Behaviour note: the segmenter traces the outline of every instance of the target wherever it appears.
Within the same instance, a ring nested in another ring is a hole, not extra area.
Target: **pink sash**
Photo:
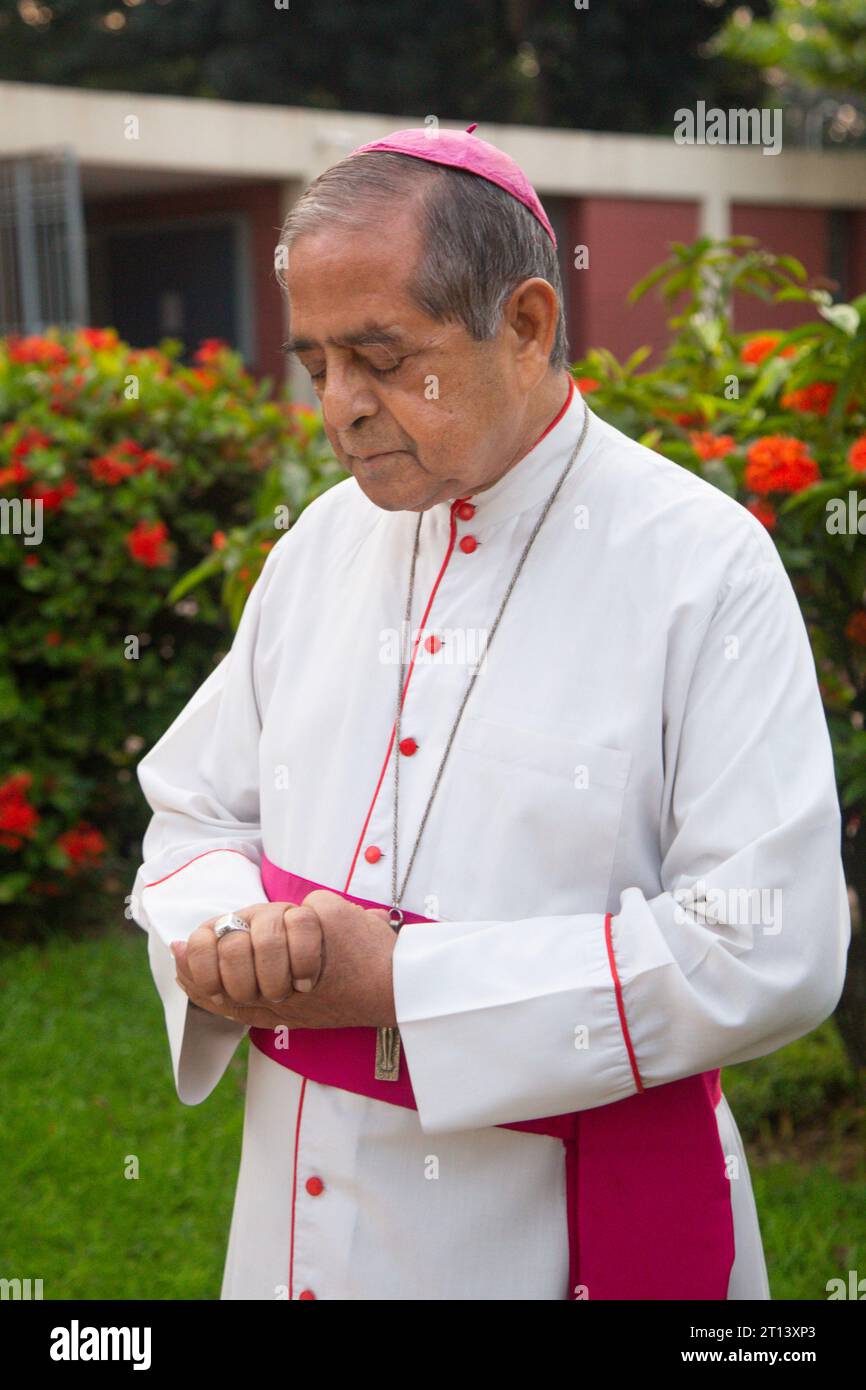
[[[722,1094],[718,1069],[643,1091],[618,1102],[586,1110],[497,1126],[560,1138],[564,1143],[569,1262],[568,1300],[725,1300],[735,1252],[730,1187],[714,1112]],[[399,1079],[393,1083],[374,1079],[375,1028],[291,1029],[289,1048],[277,1048],[275,1031],[253,1027],[248,1031],[253,1044],[273,1060],[310,1080],[416,1110],[404,1046]],[[280,869],[265,857],[261,874],[269,900],[302,903],[307,894],[325,886]],[[388,906],[341,892],[340,897],[364,907]],[[407,923],[432,920],[405,910]]]

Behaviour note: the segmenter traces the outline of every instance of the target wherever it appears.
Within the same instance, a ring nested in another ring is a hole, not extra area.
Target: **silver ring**
[[[227,913],[218,918],[214,924],[215,936],[218,942],[227,933],[240,931],[250,932],[250,925],[234,913]]]

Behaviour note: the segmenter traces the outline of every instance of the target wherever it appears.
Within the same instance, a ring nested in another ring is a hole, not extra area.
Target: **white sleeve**
[[[661,893],[648,899],[637,886],[625,887],[608,926],[604,912],[517,920],[407,924],[400,930],[393,958],[396,1013],[423,1129],[435,1133],[506,1123],[600,1106],[653,1086],[769,1053],[814,1028],[833,1011],[841,993],[851,926],[841,856],[841,820],[831,747],[807,633],[790,580],[778,558],[754,566],[724,586],[686,669],[669,666],[669,683],[681,693],[668,700],[664,732],[665,790],[659,823]]]
[[[261,722],[255,684],[254,662],[262,599],[272,575],[277,551],[275,546],[247,602],[230,652],[199,688],[171,726],[138,766],[138,778],[153,815],[143,841],[143,862],[136,876],[131,903],[132,917],[147,931],[150,966],[163,1006],[178,1097],[189,1106],[200,1103],[216,1087],[247,1027],[192,1007],[178,983],[170,942],[187,939],[201,923],[223,912],[268,900],[261,881],[262,844],[260,824],[258,750]]]

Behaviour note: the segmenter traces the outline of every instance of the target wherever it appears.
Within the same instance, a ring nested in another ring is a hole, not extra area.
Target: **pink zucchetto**
[[[474,136],[475,123],[465,131],[451,131],[429,128],[412,128],[399,131],[382,139],[363,145],[352,151],[352,156],[377,151],[403,154],[472,173],[497,185],[525,205],[541,224],[556,247],[556,237],[538,196],[523,171],[510,156],[487,142]]]

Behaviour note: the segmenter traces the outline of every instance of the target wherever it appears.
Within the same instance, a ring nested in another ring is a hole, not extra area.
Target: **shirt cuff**
[[[612,970],[611,933],[605,931],[605,913],[508,921],[405,923],[398,935],[393,964],[395,1007],[422,1129],[431,1133],[469,1129],[574,1112],[626,1098],[640,1089],[623,1029],[621,994]]]
[[[211,1093],[223,1074],[248,1026],[192,1006],[189,998],[176,982],[176,964],[169,945],[173,940],[186,940],[199,925],[220,913],[266,900],[259,868],[251,859],[233,850],[223,849],[200,854],[153,882],[139,884],[141,916],[148,932],[148,950],[152,974],[163,1004],[175,1083],[179,1099],[187,1105],[197,1105]]]

